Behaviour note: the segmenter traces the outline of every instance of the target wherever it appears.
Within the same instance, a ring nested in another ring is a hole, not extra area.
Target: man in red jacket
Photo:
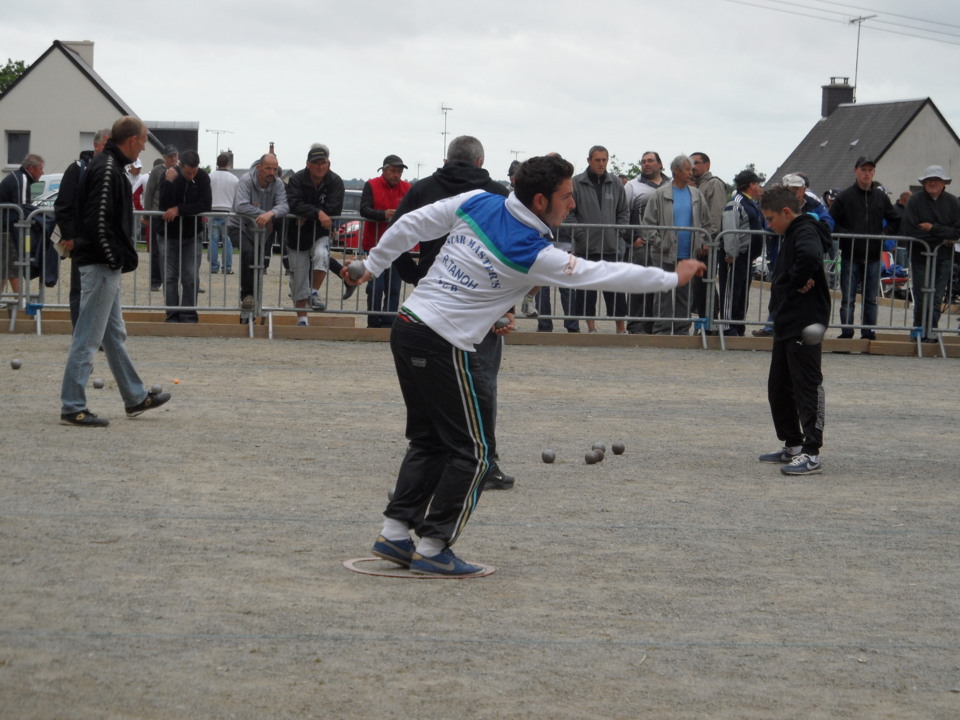
[[[407,167],[398,155],[387,155],[380,170],[381,175],[366,182],[362,191],[360,206],[360,215],[367,220],[362,229],[362,249],[366,253],[375,246],[385,231],[398,206],[411,187],[409,182],[402,180],[402,174]],[[398,271],[393,267],[367,285],[367,310],[374,312],[384,310],[394,312],[398,310],[401,281]],[[367,319],[367,328],[388,328],[392,326],[395,315],[370,314]]]

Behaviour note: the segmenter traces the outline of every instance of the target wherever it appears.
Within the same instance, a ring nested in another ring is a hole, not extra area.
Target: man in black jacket
[[[179,166],[168,168],[160,184],[159,209],[164,211],[162,218],[166,224],[163,236],[164,287],[167,322],[198,323],[198,316],[196,310],[198,286],[198,274],[202,250],[201,219],[198,214],[212,211],[212,193],[209,175],[200,166],[200,158],[195,150],[187,150],[181,155]]]
[[[785,444],[781,450],[759,456],[759,461],[784,464],[780,471],[787,476],[821,473],[820,450],[823,440],[825,394],[822,386],[821,355],[822,346],[818,337],[812,344],[804,335],[804,329],[815,324],[827,325],[830,314],[830,299],[823,261],[832,244],[828,226],[801,211],[801,203],[794,191],[786,186],[777,186],[766,192],[761,199],[761,209],[771,231],[784,236],[772,276],[769,309],[773,320],[774,336],[768,382],[768,399],[777,436]]]
[[[77,204],[77,233],[73,253],[74,262],[79,263],[81,278],[80,311],[68,354],[61,391],[61,424],[101,428],[109,424],[108,420],[98,417],[87,408],[85,390],[93,365],[94,356],[101,345],[124,402],[127,416],[133,417],[162,405],[170,399],[170,393],[147,392],[125,348],[126,333],[120,305],[120,274],[135,270],[139,262],[133,235],[133,212],[131,188],[124,171],[126,165],[135,161],[147,143],[147,128],[138,118],[126,116],[115,122],[103,152],[93,159],[80,181]]]
[[[919,181],[924,188],[913,194],[907,202],[903,218],[902,234],[924,240],[933,254],[933,293],[929,301],[917,294],[914,300],[914,326],[923,328],[923,341],[936,341],[928,336],[931,328],[937,328],[953,269],[954,245],[960,237],[960,200],[945,191],[945,187],[952,181],[940,165],[929,166]],[[911,274],[915,294],[922,288],[929,287],[924,281],[927,262],[926,249],[918,243],[911,254]],[[925,322],[924,311],[928,305],[930,309],[929,322]]]
[[[875,340],[874,327],[877,321],[878,300],[883,239],[851,238],[841,237],[839,242],[842,262],[840,319],[843,327],[855,322],[855,300],[859,286],[863,301],[861,339]],[[885,231],[894,232],[899,226],[899,216],[883,190],[874,185],[875,161],[866,157],[859,157],[855,164],[856,182],[838,194],[829,209],[835,221],[835,233],[879,235]],[[853,328],[841,327],[840,339],[853,338]]]
[[[434,202],[466,192],[479,189],[504,196],[510,195],[502,184],[491,179],[487,170],[483,169],[484,149],[479,140],[471,136],[459,136],[449,144],[444,165],[427,178],[414,183],[397,208],[392,220],[394,222],[407,213]],[[494,396],[491,435],[495,434],[497,377],[502,357],[502,336],[513,328],[512,317],[510,326],[500,329],[492,329],[477,349],[478,371],[485,374]],[[420,241],[420,262],[416,262],[410,253],[403,254],[393,263],[403,281],[415,285],[424,277],[446,241],[446,237]],[[511,489],[516,478],[504,474],[497,465],[487,475],[485,489]]]
[[[110,138],[110,128],[98,130],[94,135],[92,152],[88,150],[82,152],[79,159],[68,167],[63,175],[54,205],[56,222],[58,226],[61,238],[59,243],[63,257],[71,257],[77,236],[77,195],[80,181],[93,157],[99,155]],[[71,323],[74,328],[77,322],[81,294],[79,264],[71,259],[69,302]]]
[[[25,157],[20,167],[0,181],[0,204],[19,205],[24,211],[23,218],[34,208],[30,205],[31,198],[30,185],[42,176],[44,169],[44,161],[42,157],[31,153]],[[19,280],[20,270],[17,264],[19,256],[19,231],[14,224],[21,219],[16,212],[8,210],[0,210],[0,286],[0,292],[5,288],[5,281],[9,280],[13,292],[18,294],[20,287]]]
[[[333,218],[342,214],[345,192],[343,179],[330,169],[329,148],[319,143],[311,146],[306,161],[306,167],[293,175],[287,184],[287,197],[291,216],[286,235],[286,243],[291,274],[290,279],[291,296],[296,307],[309,308],[318,311],[325,310],[326,304],[320,295],[320,289],[329,269],[338,275],[343,267],[330,253],[330,236],[333,229]],[[306,312],[299,312],[298,325],[308,325]]]

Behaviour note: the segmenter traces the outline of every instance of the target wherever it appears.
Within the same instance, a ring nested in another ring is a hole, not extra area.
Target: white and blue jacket
[[[428,273],[404,303],[404,308],[453,345],[465,351],[473,351],[495,322],[514,306],[535,286],[557,286],[631,293],[660,292],[677,287],[677,275],[660,269],[615,262],[592,262],[558,249],[551,244],[551,230],[512,194],[506,198],[478,190],[442,200],[404,215],[386,232],[364,262],[367,271],[376,277],[389,267],[394,259],[423,240],[449,235]]]

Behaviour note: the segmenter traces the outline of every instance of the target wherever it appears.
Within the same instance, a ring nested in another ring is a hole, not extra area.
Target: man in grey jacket
[[[623,186],[618,177],[607,172],[609,154],[606,148],[598,145],[589,149],[587,170],[573,178],[573,190],[576,207],[567,218],[567,222],[584,224],[627,225],[629,221],[629,208]],[[623,259],[625,246],[621,229],[609,228],[574,228],[573,239],[573,251],[575,255],[592,260],[617,261]],[[579,290],[575,292],[574,314],[595,317],[597,312],[597,290]],[[626,295],[604,291],[603,296],[608,316],[623,318],[627,315]],[[618,334],[625,334],[625,320],[618,319],[615,324]],[[587,319],[588,332],[596,333],[596,321]]]
[[[250,171],[241,178],[237,185],[233,206],[234,216],[229,217],[229,232],[234,245],[241,248],[241,263],[240,286],[241,308],[244,312],[251,312],[255,306],[254,290],[255,280],[254,273],[258,242],[260,257],[264,256],[271,245],[268,241],[275,234],[273,221],[287,215],[288,207],[285,187],[279,177],[279,165],[276,155],[269,153],[263,155]]]
[[[703,196],[691,182],[693,177],[692,162],[688,156],[680,155],[671,162],[672,182],[659,188],[647,204],[644,214],[643,225],[654,226],[692,228],[688,230],[677,230],[651,229],[647,234],[651,257],[651,264],[669,272],[675,269],[680,259],[699,259],[704,242],[710,235],[712,228],[707,204]],[[655,310],[656,314],[661,320],[654,323],[653,334],[687,334],[691,324],[688,320],[690,311],[690,289],[688,285],[681,288],[660,293]]]

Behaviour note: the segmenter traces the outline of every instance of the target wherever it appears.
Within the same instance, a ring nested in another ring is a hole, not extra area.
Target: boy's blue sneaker
[[[781,473],[790,476],[817,474],[821,472],[821,463],[819,456],[813,457],[807,454],[801,453],[794,458],[790,463],[781,468]]]
[[[413,541],[409,539],[396,541],[390,541],[380,534],[372,547],[372,553],[376,556],[399,565],[405,568],[409,568],[411,564],[411,559],[414,554],[415,548]]]
[[[409,567],[412,572],[419,574],[423,574],[451,576],[467,576],[477,574],[484,571],[483,567],[465,562],[455,556],[451,548],[447,547],[438,555],[427,557],[415,552],[412,557]]]

